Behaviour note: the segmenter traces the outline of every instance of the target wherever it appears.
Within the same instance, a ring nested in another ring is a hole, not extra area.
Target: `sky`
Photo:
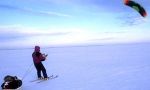
[[[138,12],[128,6],[124,5],[123,0],[112,0],[106,1],[108,0],[0,0],[0,48],[6,47],[30,47],[36,45],[46,46],[67,45],[71,45],[84,44],[86,45],[91,44],[114,43],[122,43],[133,42],[146,41],[150,41],[150,32],[149,27],[150,19],[149,15],[150,9],[149,4],[150,6],[150,0],[134,0],[144,7],[147,13],[147,17],[142,17]]]

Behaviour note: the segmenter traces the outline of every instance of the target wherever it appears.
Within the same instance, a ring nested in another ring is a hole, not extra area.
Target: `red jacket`
[[[40,62],[45,60],[45,57],[39,52],[33,52],[32,56],[33,60],[33,62],[37,64],[37,63],[41,63]]]

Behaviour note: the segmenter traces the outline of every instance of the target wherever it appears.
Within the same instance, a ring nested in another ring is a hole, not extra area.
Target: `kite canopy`
[[[139,4],[133,1],[129,0],[124,0],[124,4],[131,7],[132,8],[139,12],[141,16],[146,17],[147,15],[147,14],[144,8]]]

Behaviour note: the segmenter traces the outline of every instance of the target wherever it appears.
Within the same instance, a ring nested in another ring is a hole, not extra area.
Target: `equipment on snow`
[[[50,77],[47,78],[49,79],[42,79],[36,83],[40,83],[48,80],[54,79],[58,77],[58,75],[54,76],[53,75]]]
[[[58,75],[54,75],[56,76],[52,75],[47,78],[36,79],[29,82],[34,82],[41,83],[41,82],[49,80],[54,79],[58,77]]]
[[[20,88],[21,88],[22,84],[22,81],[20,79],[19,80],[17,76],[12,76],[8,75],[4,77],[4,81],[1,86],[2,90],[15,89],[13,90]]]

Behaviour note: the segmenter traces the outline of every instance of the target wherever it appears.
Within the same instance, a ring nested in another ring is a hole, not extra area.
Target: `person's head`
[[[34,51],[36,52],[40,52],[40,46],[35,46]]]

